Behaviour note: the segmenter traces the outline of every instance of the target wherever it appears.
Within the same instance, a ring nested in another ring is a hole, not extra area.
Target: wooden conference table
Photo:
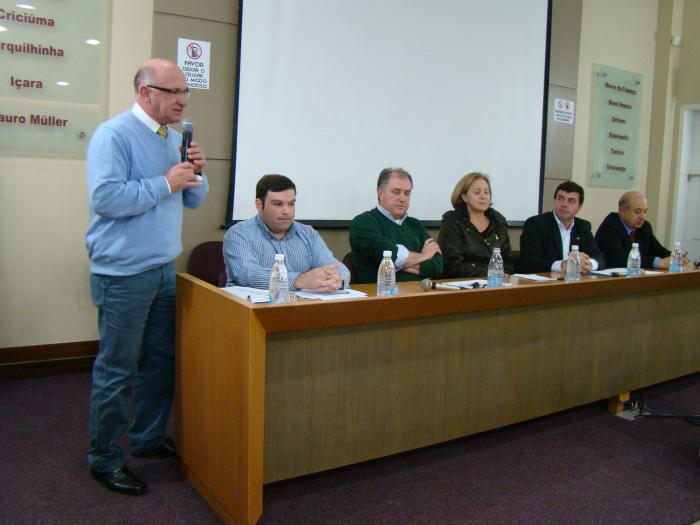
[[[682,273],[637,277],[586,277],[578,283],[535,283],[510,277],[511,286],[495,289],[423,292],[418,283],[400,283],[398,297],[327,301],[299,301],[284,305],[251,304],[185,273],[177,276],[177,313],[176,418],[178,447],[188,478],[226,523],[255,523],[262,514],[262,484],[406,451],[541,416],[700,371],[700,270]],[[352,287],[374,295],[375,285],[361,285]]]

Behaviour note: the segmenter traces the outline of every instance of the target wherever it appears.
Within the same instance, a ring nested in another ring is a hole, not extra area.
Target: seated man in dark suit
[[[650,223],[645,220],[648,210],[647,201],[643,194],[637,191],[630,191],[623,194],[618,201],[618,213],[611,212],[601,224],[596,233],[595,238],[604,254],[608,265],[612,267],[625,267],[630,249],[633,242],[638,242],[643,268],[655,268],[668,269],[670,261],[671,252],[667,249],[655,238]]]
[[[572,245],[578,245],[582,261],[581,273],[604,268],[604,259],[592,234],[590,222],[575,217],[581,208],[584,200],[584,191],[581,186],[571,181],[565,181],[558,186],[554,194],[554,211],[531,217],[525,222],[520,242],[519,271],[524,273],[535,272],[565,272],[570,249]]]

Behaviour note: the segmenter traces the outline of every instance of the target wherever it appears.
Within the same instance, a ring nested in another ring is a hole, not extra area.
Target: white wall
[[[693,110],[692,139],[690,148],[689,173],[696,174],[700,173],[700,109]]]
[[[0,204],[0,282],[2,293],[0,304],[0,348],[97,339],[95,309],[90,300],[87,258],[82,239],[87,223],[87,210],[84,161],[2,158]],[[577,111],[575,127],[573,179],[586,187],[587,197],[582,213],[596,227],[608,212],[615,209],[620,190],[588,188],[587,183],[588,142],[592,63],[601,63],[643,74],[645,81],[640,167],[643,174],[647,172],[648,161],[646,154],[650,134],[651,90],[653,85],[655,33],[659,0],[583,0]],[[131,81],[136,68],[151,55],[153,0],[114,0],[113,9],[109,94],[109,114],[117,114],[132,103]],[[222,236],[217,226],[224,216],[227,169],[224,162],[212,158],[209,173],[212,184],[207,209],[185,217],[185,251],[200,242]],[[678,87],[681,104],[698,104],[700,76],[696,58],[700,33],[696,28],[700,1],[694,0],[684,6],[684,42],[689,46],[680,48],[691,67],[681,68]],[[651,173],[637,180],[638,189],[644,191],[647,183],[659,182],[659,174]],[[655,130],[654,139],[673,141],[673,134]]]
[[[0,174],[0,242],[0,279],[2,294],[0,305],[0,348],[97,339],[96,311],[90,299],[88,261],[82,238],[87,226],[87,203],[84,161],[4,157]],[[109,68],[109,114],[113,115],[129,107],[133,99],[132,78],[138,66],[150,56],[153,13],[153,0],[118,0],[113,2],[111,54]]]
[[[640,157],[639,161],[640,175],[635,182],[635,189],[645,192],[647,180],[647,148],[649,143],[655,50],[655,34],[657,23],[658,0],[583,0],[576,116],[572,180],[582,185],[586,192],[585,203],[580,215],[592,222],[594,231],[609,212],[617,210],[617,200],[624,190],[590,187],[589,182],[589,142],[593,63],[602,64],[642,74],[643,80],[642,115],[640,129]]]
[[[673,231],[673,239],[681,241],[684,250],[688,251],[690,259],[694,261],[700,258],[700,205],[700,177],[687,178],[689,174],[700,175],[700,109],[687,109],[683,121],[683,129],[679,135],[683,137],[684,147],[679,163],[679,168],[677,186],[678,195],[676,200],[677,206]]]

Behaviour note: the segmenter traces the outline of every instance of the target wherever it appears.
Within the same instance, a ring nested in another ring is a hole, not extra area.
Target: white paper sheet
[[[348,289],[341,290],[331,293],[326,293],[309,290],[300,290],[296,292],[296,296],[300,298],[309,299],[332,300],[357,298],[366,297],[366,293],[348,288]]]
[[[268,290],[239,286],[224,287],[221,289],[235,296],[253,303],[269,303],[269,292]]]
[[[543,276],[535,274],[522,274],[516,273],[515,276],[521,279],[530,280],[540,282],[545,282],[556,281],[557,279],[555,278]]]

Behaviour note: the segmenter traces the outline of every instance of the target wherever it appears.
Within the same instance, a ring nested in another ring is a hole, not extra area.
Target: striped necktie
[[[163,126],[160,126],[156,132],[158,135],[164,139],[168,138],[167,137],[167,127]]]

